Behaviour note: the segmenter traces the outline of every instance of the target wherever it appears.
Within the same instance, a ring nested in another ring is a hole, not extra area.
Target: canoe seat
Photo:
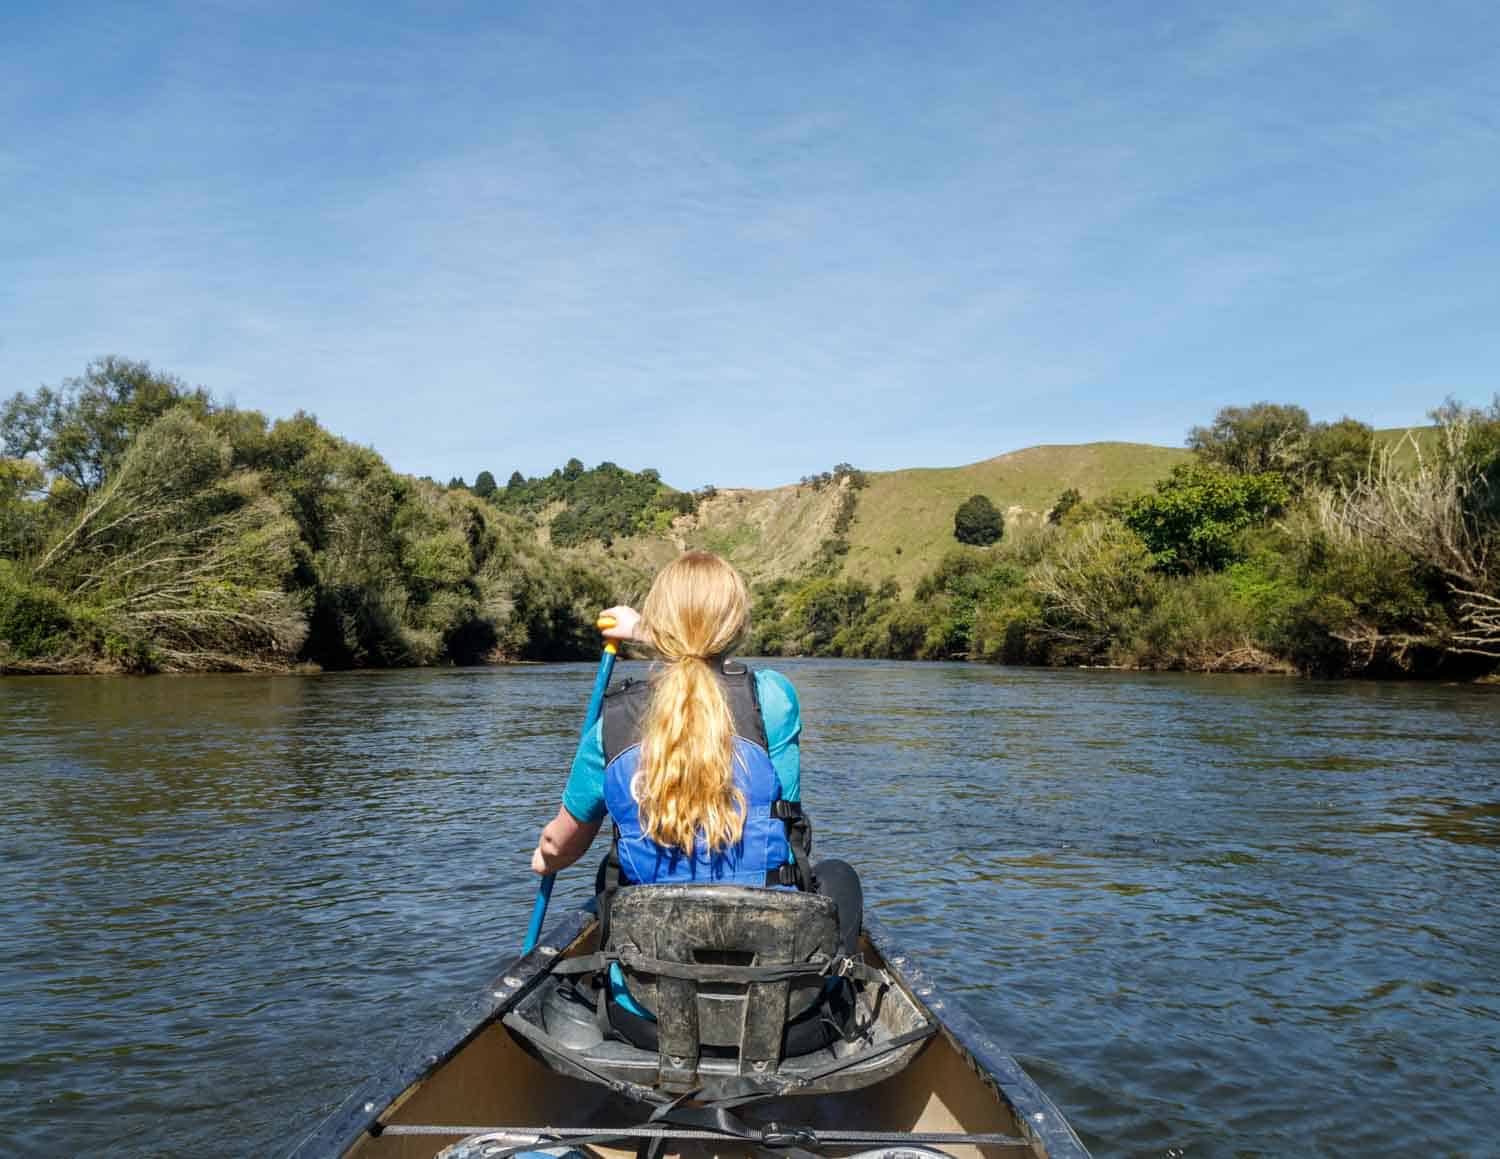
[[[697,1100],[768,1098],[790,1093],[813,1095],[869,1086],[900,1071],[938,1028],[878,960],[839,957],[836,904],[825,896],[774,889],[719,885],[651,885],[622,887],[615,893],[600,948],[552,958],[544,978],[502,1016],[502,1023],[537,1057],[555,1070],[646,1102],[666,1102],[687,1091]],[[618,996],[608,979],[613,973],[625,984]],[[556,955],[559,948],[541,947],[535,953]]]
[[[807,893],[733,886],[675,885],[621,888],[613,900],[606,956],[618,962],[632,997],[655,1016],[654,1037],[659,1059],[659,1084],[669,1088],[694,1081],[703,1047],[734,1048],[742,1074],[761,1074],[775,1069],[782,1058],[787,1026],[823,1003],[829,986],[827,964],[835,959],[838,930],[836,906],[831,899]],[[639,1019],[622,1019],[613,1011],[616,1027],[641,1046]],[[815,1046],[827,1045],[826,1034]]]

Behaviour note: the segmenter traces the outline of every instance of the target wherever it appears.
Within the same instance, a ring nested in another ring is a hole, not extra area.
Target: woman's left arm
[[[586,853],[601,826],[602,821],[584,822],[576,818],[563,806],[555,817],[543,830],[531,861],[531,869],[538,874],[555,873],[573,864]]]

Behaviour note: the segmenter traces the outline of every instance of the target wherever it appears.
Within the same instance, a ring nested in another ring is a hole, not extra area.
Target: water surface
[[[1055,1098],[1099,1156],[1496,1155],[1500,1140],[1500,696],[1487,689],[999,669],[973,666],[784,661],[802,694],[806,731],[804,788],[821,852],[845,855],[863,870],[869,903]],[[0,1154],[271,1155],[282,1153],[356,1084],[481,986],[521,939],[534,885],[524,866],[538,826],[554,809],[593,672],[588,665],[278,677],[0,680]],[[581,898],[585,873],[564,874],[554,906]]]

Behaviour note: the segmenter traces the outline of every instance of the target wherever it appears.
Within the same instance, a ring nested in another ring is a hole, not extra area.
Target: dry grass
[[[824,541],[831,536],[840,488],[830,485],[817,490],[806,486],[791,485],[770,490],[726,489],[700,504],[698,516],[678,522],[685,546],[715,551],[734,563],[751,583],[800,572],[813,560]]]

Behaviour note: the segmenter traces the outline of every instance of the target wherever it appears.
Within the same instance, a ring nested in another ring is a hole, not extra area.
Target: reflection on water
[[[786,663],[803,694],[807,787],[821,849],[846,854],[863,869],[869,902],[1052,1093],[1100,1155],[1495,1154],[1500,1101],[1500,698],[1486,690],[829,662]],[[524,863],[537,826],[553,811],[592,671],[570,665],[500,670],[373,673],[302,678],[0,680],[0,1026],[0,1153],[276,1154],[359,1080],[483,983],[520,938],[533,887]],[[586,874],[564,875],[555,906],[582,897]]]

